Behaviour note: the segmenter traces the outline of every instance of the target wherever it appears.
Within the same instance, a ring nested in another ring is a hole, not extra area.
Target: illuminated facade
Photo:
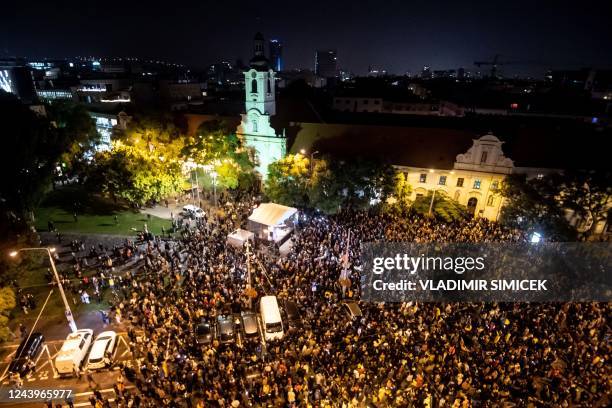
[[[282,135],[277,135],[270,122],[270,118],[276,113],[275,100],[275,71],[269,68],[268,61],[264,55],[264,40],[261,34],[257,33],[254,41],[255,49],[254,56],[250,62],[250,69],[244,72],[245,84],[245,113],[241,115],[241,122],[237,129],[237,135],[245,141],[246,146],[253,149],[256,168],[262,179],[266,178],[268,166],[286,155],[287,139]]]

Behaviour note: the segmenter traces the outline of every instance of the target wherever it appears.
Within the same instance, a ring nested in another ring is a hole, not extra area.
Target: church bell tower
[[[262,33],[257,33],[254,38],[254,55],[250,62],[250,69],[244,72],[245,86],[245,113],[243,113],[241,122],[237,129],[237,135],[243,138],[247,146],[254,149],[255,155],[256,168],[263,180],[267,175],[268,165],[285,156],[287,140],[283,135],[277,135],[275,129],[271,126],[270,119],[276,113],[275,104],[275,72],[269,67],[269,63],[264,54],[264,39]]]

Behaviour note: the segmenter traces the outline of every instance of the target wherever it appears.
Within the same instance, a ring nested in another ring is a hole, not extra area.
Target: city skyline
[[[489,61],[499,54],[500,60],[512,63],[500,68],[505,75],[529,75],[541,77],[548,68],[560,69],[590,66],[601,68],[612,66],[612,60],[606,42],[612,35],[612,29],[605,23],[604,2],[592,2],[580,9],[573,9],[570,4],[532,10],[527,3],[510,5],[473,2],[469,8],[457,3],[445,4],[443,14],[439,5],[406,5],[393,1],[383,5],[366,2],[355,8],[348,2],[326,4],[315,1],[299,10],[290,10],[274,2],[263,8],[253,3],[239,5],[223,4],[203,5],[190,2],[174,8],[175,15],[171,17],[154,3],[147,9],[128,4],[121,13],[111,14],[101,5],[76,6],[74,1],[68,0],[51,7],[45,4],[10,4],[0,29],[2,56],[23,56],[31,58],[73,57],[78,55],[129,56],[144,58],[157,58],[200,68],[219,61],[248,60],[250,53],[250,39],[255,31],[262,31],[266,40],[277,39],[283,43],[283,63],[287,69],[314,68],[314,56],[317,49],[337,49],[339,68],[365,75],[369,66],[375,66],[394,74],[418,73],[425,64],[434,69],[456,69],[460,67],[476,72],[474,61]]]

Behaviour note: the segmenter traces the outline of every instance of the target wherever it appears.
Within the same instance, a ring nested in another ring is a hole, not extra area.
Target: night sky
[[[69,57],[79,55],[104,55],[158,58],[199,67],[221,60],[233,62],[238,58],[247,61],[251,54],[251,42],[254,32],[261,31],[267,39],[278,38],[283,42],[286,68],[312,67],[316,48],[337,48],[340,67],[360,74],[365,73],[370,65],[393,73],[418,72],[425,63],[435,69],[465,68],[474,70],[473,61],[490,59],[496,54],[501,54],[501,60],[515,62],[502,70],[507,74],[528,74],[542,76],[546,68],[612,67],[612,15],[605,5],[610,1],[485,1],[481,0],[447,1],[283,1],[156,1],[120,2],[116,1],[50,0],[43,2],[10,0],[4,3],[0,24],[0,47],[2,56],[51,57]]]

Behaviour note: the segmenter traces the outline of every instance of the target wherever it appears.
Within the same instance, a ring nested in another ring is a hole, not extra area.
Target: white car
[[[188,204],[183,207],[183,213],[191,217],[197,218],[201,218],[204,217],[205,213],[202,209],[194,205]]]
[[[106,331],[99,334],[96,338],[90,352],[88,360],[87,368],[93,370],[109,367],[112,363],[116,353],[118,340],[116,332],[112,331]]]
[[[93,339],[93,330],[89,329],[82,329],[70,334],[69,334],[62,346],[55,359],[55,366],[58,373],[62,375],[76,374],[84,362]]]

